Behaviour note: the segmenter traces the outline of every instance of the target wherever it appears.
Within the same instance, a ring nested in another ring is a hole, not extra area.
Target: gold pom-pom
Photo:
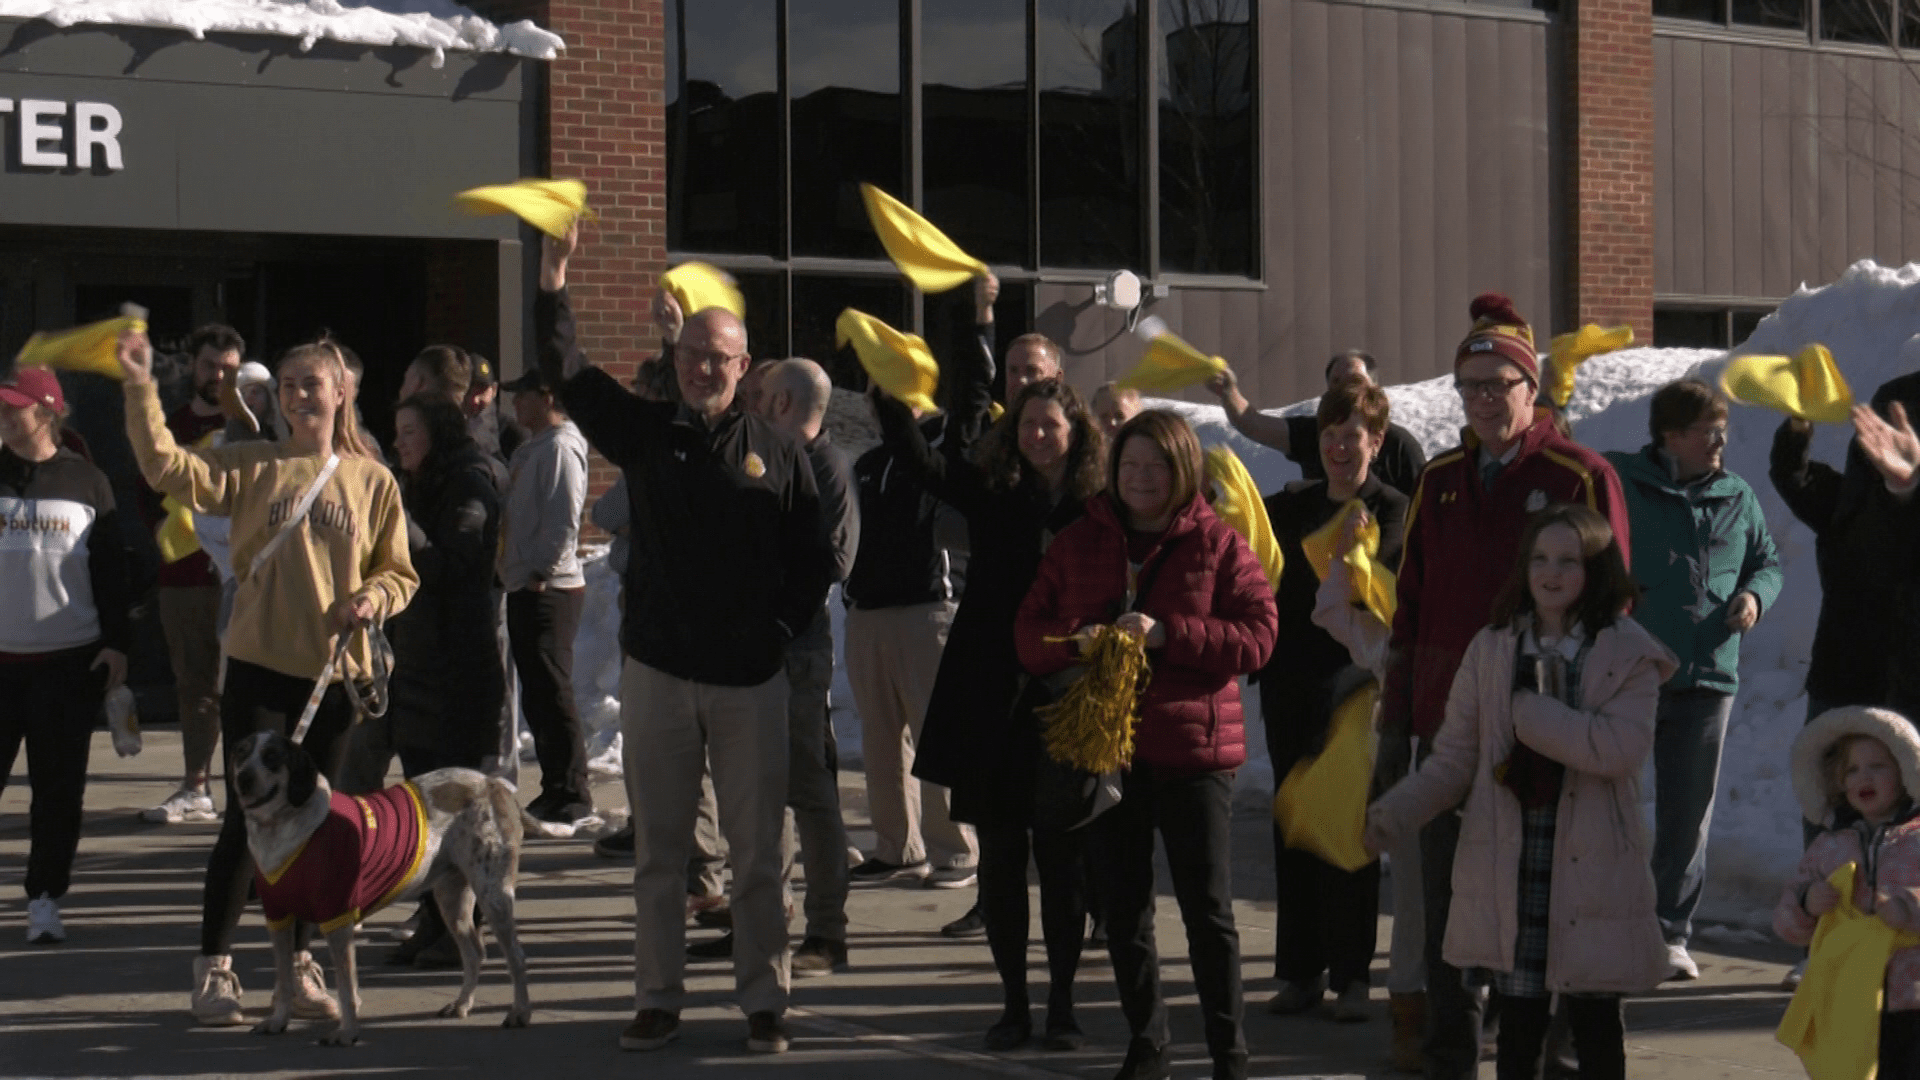
[[[1084,651],[1085,671],[1054,704],[1035,710],[1042,724],[1046,750],[1055,761],[1102,775],[1130,764],[1133,752],[1133,734],[1139,718],[1137,702],[1150,674],[1143,638],[1108,625],[1097,627]]]

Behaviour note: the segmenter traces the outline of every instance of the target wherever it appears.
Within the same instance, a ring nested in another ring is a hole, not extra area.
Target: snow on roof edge
[[[79,24],[132,26],[182,30],[199,40],[209,32],[248,33],[297,38],[304,53],[318,40],[373,46],[405,46],[431,50],[434,68],[443,66],[446,51],[501,52],[541,60],[554,60],[566,47],[561,37],[526,20],[499,26],[453,0],[377,0],[362,6],[347,7],[336,0],[5,0],[0,0],[0,17],[44,20],[64,29]]]

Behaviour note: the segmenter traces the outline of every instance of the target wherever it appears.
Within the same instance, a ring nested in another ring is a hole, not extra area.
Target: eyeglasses
[[[703,350],[684,345],[675,345],[673,351],[675,361],[693,364],[706,364],[716,368],[723,366],[746,354],[740,353],[729,353],[716,350]]]
[[[1729,426],[1723,423],[1702,425],[1696,424],[1684,429],[1684,433],[1693,437],[1704,438],[1710,445],[1724,445],[1728,442]]]
[[[1528,381],[1523,377],[1507,378],[1498,377],[1487,379],[1456,379],[1454,385],[1456,390],[1463,399],[1472,400],[1476,398],[1487,400],[1496,400],[1505,396],[1514,388]]]

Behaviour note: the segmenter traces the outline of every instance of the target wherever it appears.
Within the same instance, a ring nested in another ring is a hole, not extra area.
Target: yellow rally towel
[[[938,384],[939,370],[925,342],[919,337],[896,330],[879,319],[848,307],[836,321],[836,343],[840,346],[852,345],[863,367],[876,384],[896,399],[925,412],[936,409],[932,395]]]
[[[122,333],[129,330],[143,334],[148,328],[144,318],[125,315],[56,333],[34,333],[16,356],[17,365],[95,374],[122,381],[124,374],[117,357],[117,342]]]
[[[1577,368],[1590,358],[1625,348],[1633,344],[1634,335],[1630,326],[1603,328],[1595,324],[1586,324],[1575,332],[1554,336],[1549,345],[1550,362],[1543,389],[1556,408],[1565,408],[1573,393]]]
[[[1338,704],[1330,721],[1326,743],[1320,755],[1297,762],[1276,791],[1273,805],[1275,819],[1287,847],[1307,852],[1340,869],[1354,872],[1373,861],[1362,844],[1366,808],[1373,769],[1372,718],[1378,687],[1370,683]]]
[[[586,211],[586,186],[578,180],[549,180],[526,178],[510,184],[480,187],[457,193],[455,203],[468,212],[478,215],[512,213],[548,235],[558,238],[565,236],[577,218]]]
[[[902,273],[920,290],[930,293],[944,292],[962,286],[974,278],[989,273],[987,264],[967,254],[941,231],[912,209],[872,184],[862,183],[861,192],[872,224],[890,258]]]
[[[998,422],[1005,412],[1005,408],[1000,402],[989,402],[988,410],[989,418],[989,422]]]
[[[1385,624],[1391,625],[1397,605],[1397,579],[1395,573],[1378,561],[1380,538],[1378,522],[1369,515],[1366,525],[1360,529],[1355,546],[1348,553],[1344,561],[1349,567],[1354,599],[1362,604]],[[1363,504],[1356,500],[1348,503],[1321,528],[1302,539],[1303,550],[1319,578],[1324,581],[1330,572],[1335,549],[1345,522],[1355,514],[1366,512]]]
[[[743,297],[731,275],[708,264],[695,261],[680,264],[662,275],[659,282],[675,299],[685,316],[712,308],[723,308],[744,319],[746,313]]]
[[[1172,392],[1208,380],[1226,369],[1227,362],[1219,356],[1208,356],[1170,332],[1165,321],[1157,317],[1149,317],[1141,321],[1135,332],[1150,343],[1135,370],[1114,384],[1119,389],[1130,389],[1148,393]]]
[[[1920,936],[1891,928],[1877,916],[1860,913],[1853,900],[1857,864],[1850,863],[1834,871],[1827,881],[1840,894],[1839,906],[1821,918],[1815,932],[1805,974],[1776,1033],[1776,1039],[1797,1053],[1812,1080],[1872,1080],[1876,1075],[1883,986],[1893,950],[1920,944]]]
[[[1230,448],[1222,446],[1209,450],[1206,455],[1206,472],[1217,493],[1212,506],[1216,514],[1245,538],[1262,567],[1271,586],[1277,589],[1284,566],[1284,555],[1274,535],[1268,515],[1257,486],[1241,461]]]
[[[1823,345],[1813,343],[1794,356],[1744,355],[1733,358],[1721,374],[1721,388],[1732,400],[1770,408],[1813,422],[1846,423],[1855,399],[1831,354]]]

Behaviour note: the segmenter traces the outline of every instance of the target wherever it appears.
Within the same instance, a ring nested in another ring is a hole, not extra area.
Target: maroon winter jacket
[[[1278,627],[1273,589],[1244,539],[1197,496],[1171,523],[1165,535],[1143,561],[1137,580],[1146,587],[1134,607],[1166,627],[1166,645],[1150,651],[1151,677],[1142,697],[1135,746],[1136,760],[1175,771],[1208,772],[1236,768],[1246,760],[1242,702],[1235,676],[1258,671],[1270,657]],[[1130,566],[1126,533],[1109,495],[1090,498],[1085,517],[1061,532],[1049,548],[1015,622],[1015,641],[1023,667],[1038,677],[1060,672],[1079,662],[1074,644],[1047,642],[1089,625],[1110,623],[1126,609]]]
[[[1408,511],[1398,583],[1398,608],[1393,622],[1381,726],[1385,733],[1410,733],[1430,741],[1440,727],[1454,676],[1473,637],[1488,624],[1494,600],[1517,563],[1519,544],[1531,514],[1556,503],[1580,503],[1608,519],[1630,567],[1628,515],[1619,477],[1601,455],[1560,435],[1543,409],[1521,438],[1519,449],[1488,490],[1481,479],[1478,438],[1467,428],[1461,446],[1438,456],[1427,465]]]

